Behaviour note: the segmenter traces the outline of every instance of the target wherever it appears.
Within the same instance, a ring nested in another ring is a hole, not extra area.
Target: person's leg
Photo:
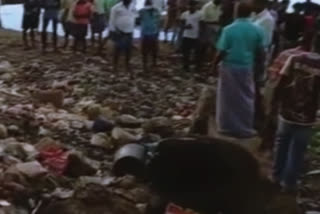
[[[87,47],[87,42],[85,37],[82,37],[81,41],[82,39],[82,52],[85,53],[86,53]]]
[[[102,36],[102,32],[99,32],[98,37],[98,53],[100,53],[102,49],[102,47],[103,43],[102,45],[103,41]]]
[[[57,42],[58,37],[57,39],[57,33],[58,21],[57,19],[53,19],[52,23],[53,25],[53,43],[54,51],[57,51],[58,50],[57,45],[58,40]]]
[[[75,37],[74,38],[74,43],[73,48],[73,52],[76,53],[78,48],[79,42],[79,40],[77,36]]]
[[[35,33],[33,28],[31,28],[30,31],[31,42],[32,48],[35,48],[36,47],[35,40]]]
[[[191,46],[190,45],[190,39],[186,38],[183,38],[182,41],[182,45],[183,61],[183,67],[184,71],[188,72],[189,71],[190,57]]]
[[[292,124],[287,123],[280,119],[278,123],[278,127],[276,137],[275,147],[274,152],[273,173],[273,178],[275,182],[280,183],[282,181],[288,158],[289,149],[293,139],[293,132],[295,131]]]
[[[116,38],[115,40],[116,40],[114,45],[113,58],[113,68],[116,73],[118,70],[118,65],[120,53],[119,40],[118,42]]]
[[[69,43],[70,29],[70,23],[66,22],[64,24],[63,22],[65,34],[64,37],[64,43],[63,47],[64,49],[68,47]]]
[[[46,51],[47,43],[47,28],[49,23],[49,19],[45,18],[43,20],[42,36],[42,47],[43,51]]]
[[[147,48],[148,50],[147,44],[147,40],[146,42],[147,38],[144,36],[142,36],[141,43],[141,48],[142,58],[143,70],[146,71],[147,71],[148,63],[147,64],[148,59],[147,57],[148,53]]]
[[[284,188],[290,191],[291,190],[296,190],[297,181],[299,177],[302,167],[303,167],[304,155],[311,137],[312,132],[311,127],[307,126],[295,126],[294,132],[293,135],[293,141],[289,148],[288,157],[285,170],[284,171]]]
[[[201,43],[198,39],[195,39],[193,46],[194,55],[193,57],[195,66],[197,71],[201,71],[202,65],[202,61],[204,57],[205,59],[205,55],[206,57],[207,55],[203,53]]]
[[[23,40],[24,49],[27,49],[29,47],[28,40],[27,31],[28,31],[26,28],[24,29],[23,30],[22,36]]]
[[[157,66],[157,60],[159,48],[158,34],[153,40],[152,43],[152,49],[151,47],[152,52],[153,62],[153,66]]]
[[[126,35],[126,49],[125,53],[126,61],[126,69],[128,73],[130,70],[130,62],[131,58],[132,44],[133,46],[132,41],[132,35]]]

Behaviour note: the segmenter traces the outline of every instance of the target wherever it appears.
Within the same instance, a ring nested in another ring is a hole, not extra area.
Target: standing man
[[[65,35],[65,39],[64,43],[63,48],[67,48],[69,44],[69,37],[71,36],[72,26],[75,22],[73,14],[73,8],[75,7],[76,1],[77,0],[62,0],[61,3],[61,13],[62,15],[61,20],[63,28]]]
[[[220,28],[220,16],[222,15],[221,0],[212,0],[205,4],[202,8],[202,22],[200,32],[201,46],[203,56],[206,56],[207,50],[210,49],[210,51],[209,58],[212,59],[215,50],[215,46],[216,42]]]
[[[23,38],[24,48],[27,49],[29,48],[28,38],[27,31],[30,30],[31,45],[34,49],[35,45],[35,31],[38,27],[39,23],[40,9],[40,2],[37,0],[26,0],[24,3],[24,11],[22,24],[23,32]]]
[[[153,64],[151,65],[155,68],[157,66],[158,44],[158,39],[160,24],[160,13],[158,9],[154,7],[153,8],[152,1],[150,0],[146,0],[145,3],[145,7],[139,11],[139,15],[141,27],[141,41],[142,59],[144,72],[145,71],[149,70],[148,61],[149,55],[150,57],[151,55]]]
[[[181,28],[183,29],[182,42],[183,63],[183,67],[184,71],[188,72],[190,68],[190,58],[192,55],[192,60],[197,67],[198,68],[199,67],[200,59],[201,56],[199,52],[199,47],[200,23],[202,15],[201,16],[201,11],[197,9],[197,5],[198,1],[192,0],[189,3],[189,10],[185,12],[181,15]]]
[[[308,51],[308,40],[304,45],[295,49],[287,50],[280,54],[279,58],[286,59],[278,69],[271,70],[271,81],[274,86],[274,93],[272,101],[272,107],[279,107],[280,116],[278,120],[278,127],[276,137],[273,170],[273,178],[275,182],[280,184],[284,190],[290,193],[295,193],[297,189],[297,183],[302,167],[304,159],[304,154],[311,139],[312,131],[312,127],[316,120],[317,111],[319,107],[320,83],[320,55]]]
[[[128,73],[130,70],[130,64],[132,44],[134,27],[135,27],[136,12],[131,0],[123,0],[115,5],[111,10],[109,26],[113,36],[114,46],[114,56],[113,60],[114,70],[117,71],[119,58],[121,53],[124,53],[125,57],[125,64]]]
[[[57,51],[57,32],[58,20],[58,16],[60,8],[60,0],[43,0],[43,5],[44,11],[43,20],[42,39],[42,48],[43,52],[45,52],[47,47],[47,28],[50,21],[52,22],[53,30],[53,46],[55,51]]]
[[[165,1],[163,0],[152,0],[152,6],[157,9],[158,9],[159,13],[162,14],[162,13],[165,9]]]
[[[265,69],[269,64],[271,60],[272,54],[272,49],[273,36],[275,29],[275,20],[267,8],[268,8],[268,0],[255,0],[254,3],[255,11],[257,14],[254,20],[254,24],[259,27],[263,30],[264,38],[264,42],[263,42],[265,53],[265,61],[255,64],[256,97],[255,102],[255,124],[256,128],[260,129],[265,119],[264,112],[263,101],[263,97],[261,93],[261,87],[263,86],[266,79]]]
[[[255,0],[255,11],[257,14],[255,18],[254,19],[254,24],[262,28],[264,35],[264,44],[265,52],[268,53],[272,50],[271,49],[275,27],[275,20],[267,8],[268,6],[268,1],[266,0]],[[260,73],[258,79],[257,79],[260,83],[260,81],[264,81],[264,73]],[[266,54],[266,61],[268,60],[268,56]],[[266,65],[270,62],[265,62],[265,66]],[[263,72],[265,71],[260,71]]]
[[[106,16],[107,4],[107,0],[93,0],[93,14],[90,22],[91,26],[91,41],[93,48],[95,45],[95,34],[98,34],[98,47],[99,45],[98,52],[101,50],[102,50],[102,35],[106,27],[106,23],[107,21]]]
[[[249,19],[252,11],[250,3],[242,2],[238,6],[238,17],[232,24],[227,26],[223,29],[222,34],[217,44],[218,53],[214,62],[215,68],[222,61],[219,71],[219,77],[217,93],[217,123],[219,132],[233,136],[243,138],[251,137],[255,135],[254,124],[254,106],[255,94],[254,71],[254,62],[263,60],[264,52],[264,48],[263,43],[264,39],[262,30],[257,26],[252,23]]]

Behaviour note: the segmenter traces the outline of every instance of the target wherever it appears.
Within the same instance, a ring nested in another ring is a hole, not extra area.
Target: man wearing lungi
[[[222,61],[219,70],[219,77],[217,93],[217,119],[218,131],[222,133],[237,137],[246,138],[254,136],[256,132],[254,129],[254,104],[255,98],[254,67],[254,63],[258,60],[263,60],[264,50],[263,42],[264,40],[262,29],[252,23],[249,18],[252,11],[250,3],[240,2],[238,8],[238,17],[234,22],[223,29],[222,34],[217,44],[218,53],[214,63],[215,67]]]

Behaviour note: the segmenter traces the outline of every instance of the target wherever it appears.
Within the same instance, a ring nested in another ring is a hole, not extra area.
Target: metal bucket
[[[127,174],[133,175],[139,177],[143,176],[145,173],[145,167],[147,150],[143,145],[137,144],[127,144],[119,149],[116,153],[114,157],[113,168],[113,173],[117,176],[123,176]]]

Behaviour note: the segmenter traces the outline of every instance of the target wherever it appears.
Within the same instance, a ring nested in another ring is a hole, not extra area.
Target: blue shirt
[[[154,35],[158,34],[159,30],[160,22],[160,14],[158,10],[154,8],[145,8],[140,11],[141,28],[141,32],[142,36],[149,35]]]
[[[255,60],[256,54],[258,50],[263,48],[263,44],[264,38],[263,32],[261,28],[255,25],[248,19],[241,18],[236,20],[231,24],[225,27],[222,32],[221,36],[217,44],[217,49],[226,53],[226,55],[223,61],[226,64],[235,66],[248,67],[248,68],[253,67]]]

